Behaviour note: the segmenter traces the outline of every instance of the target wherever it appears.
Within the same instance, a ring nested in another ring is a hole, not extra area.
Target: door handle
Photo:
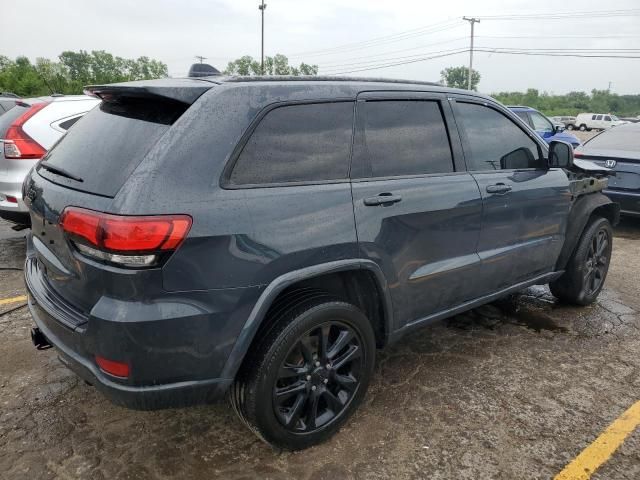
[[[401,201],[402,197],[398,195],[394,195],[390,193],[382,193],[378,195],[379,196],[364,198],[364,206],[380,206],[378,205],[388,206]]]
[[[512,186],[506,185],[502,183],[497,183],[499,184],[489,185],[486,188],[486,192],[492,194],[496,194],[500,195],[505,194],[512,190]]]

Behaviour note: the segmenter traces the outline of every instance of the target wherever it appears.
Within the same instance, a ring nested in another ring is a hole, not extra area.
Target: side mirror
[[[564,125],[556,124],[554,127],[555,132],[558,133],[562,132],[564,131],[566,127]]]
[[[574,155],[573,146],[569,143],[555,140],[550,142],[549,147],[549,151],[548,164],[550,168],[568,168],[572,166],[574,162]]]

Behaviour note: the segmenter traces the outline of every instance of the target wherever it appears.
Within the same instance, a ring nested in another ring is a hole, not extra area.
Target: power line
[[[401,41],[420,36],[427,35],[455,28],[462,26],[454,20],[447,20],[449,21],[436,23],[430,26],[410,30],[391,35],[380,37],[375,37],[371,39],[363,41],[345,44],[325,49],[314,50],[291,53],[288,57],[297,57],[304,56],[308,57],[325,55],[329,55],[345,51],[352,51],[379,45]]]
[[[619,55],[615,55],[603,53],[571,53],[575,51],[564,52],[560,51],[551,52],[547,51],[507,50],[496,48],[480,47],[476,47],[474,51],[486,53],[514,55],[524,55],[554,57],[596,58],[627,59],[640,59],[640,49],[637,49],[638,55],[623,54]],[[446,53],[431,55],[419,58],[408,60],[377,64],[353,69],[323,73],[329,75],[337,75],[382,69],[397,66],[421,62],[425,61],[469,52],[469,48],[465,48]]]
[[[519,20],[542,19],[549,19],[549,20],[570,18],[573,19],[592,18],[597,19],[610,17],[631,16],[640,15],[640,9],[626,9],[622,10],[610,10],[594,11],[572,12],[535,13],[533,14],[515,14],[495,15],[479,16],[483,20]]]

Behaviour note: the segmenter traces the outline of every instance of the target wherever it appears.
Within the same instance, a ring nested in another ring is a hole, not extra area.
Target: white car
[[[77,120],[98,104],[101,100],[85,95],[76,96],[55,96],[16,100],[16,106],[0,116],[0,142],[2,146],[0,153],[0,217],[23,226],[29,224],[28,210],[22,200],[21,188],[24,178],[31,168],[66,132]]]
[[[582,131],[595,129],[602,130],[626,123],[614,115],[610,114],[580,113],[576,116],[574,127]]]

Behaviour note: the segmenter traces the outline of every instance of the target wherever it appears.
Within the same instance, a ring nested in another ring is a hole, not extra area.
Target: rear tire
[[[612,249],[612,228],[610,223],[607,219],[600,217],[595,217],[587,224],[575,250],[566,267],[564,275],[549,284],[552,295],[565,302],[578,305],[589,305],[595,301],[603,287],[608,271]]]
[[[373,370],[375,358],[375,338],[372,326],[366,316],[355,306],[324,295],[304,300],[280,313],[274,324],[248,355],[231,390],[230,401],[242,420],[260,438],[274,447],[289,450],[301,450],[322,442],[332,436],[359,406],[366,392]]]
[[[585,124],[581,124],[579,128],[580,131],[586,131],[587,129],[586,125]]]

